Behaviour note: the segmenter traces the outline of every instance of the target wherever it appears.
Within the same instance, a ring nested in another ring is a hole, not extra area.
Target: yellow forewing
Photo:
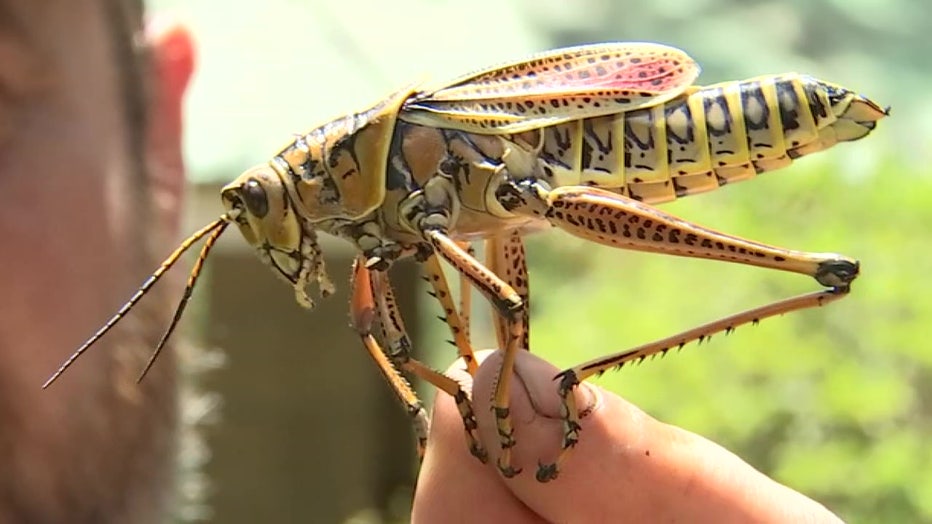
[[[403,121],[430,126],[459,129],[467,132],[491,134],[515,133],[577,119],[608,115],[656,105],[675,97],[694,82],[700,71],[699,66],[685,52],[672,47],[651,43],[605,43],[552,50],[520,61],[503,64],[462,77],[444,87],[419,93],[406,102],[400,116]]]

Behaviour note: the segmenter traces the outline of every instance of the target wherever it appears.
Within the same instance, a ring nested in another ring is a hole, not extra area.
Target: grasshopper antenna
[[[213,244],[232,218],[225,214],[185,239],[163,262],[158,269],[150,275],[127,302],[96,332],[80,346],[42,386],[43,390],[47,388],[54,382],[87,350],[115,326],[151,288],[180,258],[192,245],[208,234],[214,233],[209,237],[209,244]],[[189,286],[193,286],[207,250],[202,251],[189,282]],[[178,321],[176,317],[172,323],[169,330],[163,337],[159,344],[160,349]],[[178,308],[182,309],[187,299],[187,295]],[[190,295],[190,290],[186,289],[186,294]],[[180,311],[175,316],[180,316]]]
[[[220,223],[212,233],[207,238],[190,273],[183,295],[179,302],[169,326],[163,334],[141,373],[137,379],[137,383],[141,383],[159,355],[170,336],[175,329],[189,301],[198,278],[201,273],[205,261],[210,251],[225,229],[229,224],[228,220]]]

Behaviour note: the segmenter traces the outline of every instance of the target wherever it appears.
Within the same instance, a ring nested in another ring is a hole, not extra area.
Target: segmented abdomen
[[[590,185],[614,189],[647,202],[655,203],[713,189],[725,184],[750,178],[758,173],[784,167],[800,156],[827,148],[840,141],[854,140],[867,134],[885,112],[867,99],[843,88],[802,75],[786,74],[692,88],[669,102],[648,108],[615,115],[579,120],[520,135],[515,138],[529,144],[542,143],[539,155],[545,175],[553,185]]]

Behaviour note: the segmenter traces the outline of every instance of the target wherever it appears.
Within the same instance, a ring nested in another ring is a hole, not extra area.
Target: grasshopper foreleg
[[[362,259],[357,259],[353,273],[353,296],[351,304],[353,327],[360,335],[366,348],[413,419],[418,445],[419,456],[423,457],[429,429],[427,416],[422,404],[409,384],[400,373],[399,369],[409,372],[430,383],[453,397],[463,420],[470,452],[485,463],[488,454],[481,445],[478,437],[476,420],[469,397],[456,381],[437,371],[410,356],[410,343],[385,272],[368,270]],[[372,326],[378,317],[388,347],[387,351],[382,348],[372,334]]]
[[[372,328],[377,317],[376,305],[372,293],[371,271],[365,267],[364,259],[359,258],[354,261],[352,276],[351,319],[353,328],[360,336],[364,345],[386,379],[412,419],[417,443],[418,457],[423,459],[429,432],[429,420],[422,403],[409,383],[400,372],[398,367],[389,357],[372,334]]]

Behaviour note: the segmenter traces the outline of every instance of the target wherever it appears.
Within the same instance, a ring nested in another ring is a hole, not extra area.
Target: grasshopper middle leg
[[[529,279],[527,270],[525,250],[522,238],[518,231],[513,231],[500,235],[486,239],[485,246],[486,266],[502,279],[519,294],[523,303],[523,307],[514,322],[519,322],[524,326],[519,328],[523,331],[523,338],[519,343],[519,347],[526,350],[530,349],[529,314],[530,310]],[[509,320],[493,311],[493,323],[497,337],[498,347],[503,348],[507,347],[508,335],[512,329],[508,324]]]
[[[493,395],[492,408],[494,414],[501,447],[497,465],[503,476],[510,478],[520,473],[520,469],[513,466],[511,460],[511,449],[515,446],[514,429],[510,417],[509,402],[510,388],[515,358],[521,344],[526,338],[526,315],[525,304],[519,293],[509,284],[477,260],[439,228],[423,230],[425,238],[439,255],[452,265],[486,296],[504,319],[508,330],[503,347],[503,357]]]
[[[504,282],[503,293],[510,293],[511,289],[518,294],[522,303],[522,309],[502,315],[498,310],[493,310],[492,320],[499,347],[504,349],[507,355],[514,355],[513,350],[529,348],[529,285],[524,246],[520,235],[516,230],[489,238],[485,242],[486,267]],[[460,271],[460,310],[458,314],[453,304],[448,286],[436,255],[432,253],[425,262],[426,277],[434,289],[432,294],[441,304],[445,313],[443,320],[448,324],[454,337],[454,342],[471,375],[475,375],[476,365],[469,338],[469,314],[471,289],[473,285],[469,272]],[[498,415],[498,431],[502,441],[502,456],[498,463],[499,468],[505,476],[513,476],[520,471],[510,466],[510,447],[514,445],[508,410],[509,370],[514,359],[510,357],[502,360],[496,383],[496,393],[492,403],[494,412]],[[455,242],[457,246],[469,257],[474,258],[475,254],[468,242]],[[449,257],[456,260],[461,256],[458,252],[441,249]],[[464,262],[460,260],[454,264],[459,268]],[[440,240],[441,245],[447,245],[446,240]]]

